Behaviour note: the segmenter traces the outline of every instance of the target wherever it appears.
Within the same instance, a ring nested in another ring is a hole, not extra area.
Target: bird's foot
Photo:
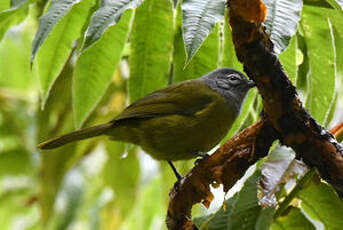
[[[179,183],[181,181],[182,177],[181,175],[177,170],[174,165],[171,161],[168,161],[168,163],[173,171],[177,179],[177,182],[175,183]]]
[[[207,153],[202,152],[198,152],[197,155],[199,158],[195,160],[194,165],[198,165],[201,161],[209,157],[210,155]]]

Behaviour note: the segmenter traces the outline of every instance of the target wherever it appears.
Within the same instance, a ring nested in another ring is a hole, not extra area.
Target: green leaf
[[[241,112],[232,125],[227,135],[223,140],[222,142],[224,142],[229,139],[234,135],[241,130],[251,111],[253,109],[252,106],[256,98],[257,94],[257,89],[250,89],[248,93],[242,106]]]
[[[30,160],[30,152],[24,149],[19,148],[9,151],[2,151],[0,155],[0,178],[1,178],[6,175],[10,175],[25,174],[27,175],[31,173],[33,169]]]
[[[327,0],[327,1],[333,8],[337,10],[341,17],[341,21],[343,18],[343,0]]]
[[[302,21],[301,23],[304,31],[305,39],[308,51],[310,66],[310,73],[309,84],[310,90],[306,102],[306,106],[319,123],[325,125],[327,121],[328,112],[331,104],[334,99],[335,87],[335,58],[333,44],[333,39],[329,22],[326,13],[325,9],[315,7],[305,6]]]
[[[320,182],[316,175],[305,188],[298,192],[297,196],[301,201],[301,206],[308,215],[313,219],[322,222],[325,230],[341,229],[343,225],[343,220],[342,216],[343,212],[343,201],[338,197],[333,188],[329,185],[321,181]]]
[[[50,29],[49,33],[46,33],[47,37],[43,38],[42,43],[37,53],[34,62],[35,70],[41,86],[42,100],[42,107],[43,107],[49,95],[49,92],[57,77],[62,70],[64,65],[71,53],[72,49],[72,44],[80,35],[90,9],[94,3],[94,0],[83,0],[72,5],[69,11],[65,13],[64,17],[59,21]],[[55,15],[50,12],[57,8],[56,3],[50,7],[50,11],[44,16],[42,18],[41,26],[45,24],[45,29],[48,29],[45,21],[51,22],[50,21],[53,16],[47,17],[49,15]],[[39,35],[43,36],[43,32],[38,32]],[[44,30],[42,26],[40,31]]]
[[[313,225],[304,215],[299,208],[292,207],[285,216],[283,216],[279,217],[273,224],[272,223],[271,230],[288,230],[286,229],[295,230],[314,230],[316,229]]]
[[[261,170],[256,170],[254,174],[247,179],[242,188],[242,189],[231,198],[225,202],[226,206],[225,210],[222,208],[214,214],[206,217],[196,218],[195,222],[196,222],[198,226],[201,225],[201,229],[205,230],[220,230],[225,229],[229,230],[234,229],[244,229],[251,230],[255,229],[264,230],[268,230],[272,222],[272,217],[274,213],[274,208],[263,208],[259,206],[257,194],[259,181],[261,174]]]
[[[278,55],[282,64],[285,69],[287,73],[289,78],[293,84],[294,85],[296,85],[297,79],[298,70],[297,63],[297,37],[295,36],[293,36],[290,41],[288,46],[282,53]]]
[[[267,7],[268,11],[266,21],[265,20],[266,31],[269,35],[274,45],[274,51],[278,54],[280,53],[287,47],[292,36],[296,33],[303,5],[303,1],[293,0],[263,0]]]
[[[4,35],[9,28],[13,25],[17,24],[21,22],[26,18],[28,11],[29,4],[35,0],[26,0],[24,1],[23,1],[19,4],[15,6],[0,12],[0,41],[1,41]]]
[[[184,64],[186,60],[185,50],[182,35],[181,20],[182,20],[180,11],[182,10],[178,6],[177,13],[177,29],[175,34],[174,45],[174,50],[173,57],[174,63],[173,82],[177,82],[191,79],[198,78],[211,71],[212,71],[218,67],[219,53],[218,55],[219,43],[219,26],[217,25],[204,42],[198,51],[187,66],[185,68]]]
[[[128,35],[132,14],[132,10],[128,9],[123,15],[118,23],[107,28],[103,35],[90,47],[82,52],[77,61],[74,74],[73,83],[73,104],[75,123],[77,128],[80,128],[86,119],[93,110],[100,100],[105,92],[112,78],[114,72],[120,60],[123,49]]]
[[[130,101],[134,101],[154,91],[167,85],[168,81],[173,38],[173,9],[170,0],[145,0],[139,8],[137,8],[132,30],[131,45],[130,68],[129,89]]]
[[[243,187],[238,194],[236,201],[233,206],[228,217],[228,223],[227,230],[233,230],[242,228],[247,229],[255,229],[255,225],[257,222],[260,213],[262,209],[258,203],[258,199],[257,195],[259,180],[261,174],[261,170],[256,170],[254,174],[245,182]]]
[[[0,12],[6,9],[10,8],[10,0],[4,0],[0,1]]]
[[[184,0],[182,4],[183,38],[185,43],[186,51],[186,65],[188,64],[212,30],[217,22],[223,20],[224,11],[225,7],[225,0]]]
[[[238,194],[235,194],[234,196],[229,199],[225,201],[225,211],[223,207],[222,207],[214,214],[208,216],[198,217],[194,219],[194,223],[195,223],[197,227],[203,230],[207,229],[208,230],[218,230],[227,229],[228,222],[228,218],[231,210],[232,210],[233,206],[237,200]]]
[[[102,4],[100,8],[94,13],[91,19],[90,24],[87,30],[85,40],[84,48],[88,47],[95,42],[101,37],[108,27],[115,25],[120,19],[125,10],[129,9],[133,9],[137,7],[141,2],[141,0],[122,0],[116,1],[106,0],[102,0]]]
[[[58,78],[51,91],[44,110],[38,109],[37,118],[37,144],[47,139],[71,130],[73,125],[72,113],[70,109],[71,103],[71,91],[72,67],[68,61]],[[67,170],[67,166],[70,159],[74,156],[76,148],[76,144],[74,143],[49,151],[43,151],[41,154],[40,177],[40,185],[41,185],[39,193],[41,218],[43,225],[47,224],[52,214],[56,196],[60,188],[61,183]]]
[[[335,43],[336,64],[337,72],[338,76],[342,79],[343,75],[343,21],[336,12],[335,14],[331,14],[329,15],[330,19],[331,24],[332,23],[334,39]]]
[[[38,50],[48,36],[51,31],[58,22],[72,9],[74,5],[78,3],[83,0],[53,0],[47,13],[46,13],[40,18],[39,23],[39,28],[37,32],[34,40],[32,44],[31,63],[32,63]]]

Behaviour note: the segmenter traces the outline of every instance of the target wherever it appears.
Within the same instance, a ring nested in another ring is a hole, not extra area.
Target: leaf
[[[27,15],[28,11],[29,4],[33,2],[35,0],[27,0],[23,1],[19,4],[10,8],[0,12],[0,41],[1,41],[6,32],[11,26],[19,23],[25,19]]]
[[[333,8],[337,10],[341,17],[341,21],[343,18],[343,0],[327,0],[327,1]]]
[[[332,33],[328,34],[331,28],[326,15],[329,11],[320,8],[305,6],[302,21],[301,23],[304,31],[305,39],[308,49],[308,53],[310,65],[310,73],[309,84],[310,90],[306,102],[306,106],[310,112],[317,120],[321,124],[326,125],[329,111],[332,100],[334,100],[335,86],[335,57],[334,53]]]
[[[219,46],[219,26],[217,25],[204,42],[198,51],[186,67],[185,68],[184,64],[186,60],[185,49],[183,40],[182,35],[181,20],[182,20],[180,11],[182,10],[178,7],[176,16],[177,24],[174,42],[174,48],[173,59],[174,61],[173,82],[178,82],[191,79],[198,78],[211,71],[212,71],[218,67],[219,56],[218,52]]]
[[[34,40],[32,44],[31,63],[32,63],[38,50],[48,36],[51,31],[56,24],[72,9],[74,5],[78,3],[83,0],[53,0],[47,13],[46,13],[42,16],[41,17],[39,21],[39,28],[35,36]]]
[[[261,168],[262,173],[261,180],[262,196],[260,200],[260,204],[267,206],[277,206],[276,194],[284,184],[292,178],[297,178],[301,177],[306,173],[307,169],[306,165],[300,161],[296,160],[294,152],[290,148],[282,147],[278,147],[272,151],[266,160],[263,164]]]
[[[116,1],[110,0],[102,0],[101,6],[93,15],[89,26],[86,33],[84,48],[85,49],[91,45],[99,39],[107,29],[107,28],[112,26],[116,24],[120,19],[123,13],[128,9],[133,9],[137,7],[141,2],[141,0],[120,0]]]
[[[225,229],[229,230],[234,229],[251,229],[268,230],[271,223],[274,210],[273,208],[263,208],[259,206],[258,201],[257,193],[258,187],[258,182],[261,174],[261,170],[256,170],[254,174],[247,179],[242,188],[242,189],[231,198],[225,202],[226,206],[225,210],[222,208],[214,214],[206,217],[196,218],[195,222],[198,226],[201,225],[201,229],[205,230],[220,230]]]
[[[15,149],[7,151],[2,151],[0,155],[0,177],[2,180],[3,176],[13,175],[18,175],[23,174],[27,175],[31,174],[33,169],[30,160],[30,152],[20,147]]]
[[[254,174],[245,182],[243,187],[238,194],[237,199],[232,208],[229,215],[228,219],[228,223],[227,230],[233,230],[242,228],[247,229],[255,229],[255,226],[259,217],[260,213],[263,209],[259,206],[258,201],[257,193],[258,189],[258,182],[261,174],[261,170],[256,170]],[[268,226],[263,226],[267,229],[268,229]]]
[[[338,197],[333,188],[329,185],[325,183],[320,181],[314,176],[311,182],[305,188],[298,192],[297,196],[301,201],[301,206],[306,213],[313,219],[322,222],[325,230],[341,229],[343,224],[343,220],[342,216],[343,210],[343,201]]]
[[[168,83],[173,37],[173,9],[170,0],[145,0],[142,4],[136,11],[132,29],[131,46],[130,67],[129,89],[130,101],[132,102],[156,90],[166,86]]]
[[[198,228],[210,230],[218,230],[227,229],[228,221],[228,217],[230,213],[230,210],[232,210],[233,206],[237,200],[238,194],[235,194],[234,196],[229,199],[225,201],[225,211],[223,207],[222,207],[214,214],[208,216],[198,217],[194,219],[194,222]]]
[[[73,108],[76,127],[80,128],[86,119],[98,103],[105,92],[112,78],[114,72],[120,60],[128,34],[133,10],[129,9],[123,15],[118,23],[107,28],[103,35],[93,45],[82,52],[77,61],[75,68],[73,82]]]
[[[278,54],[282,52],[288,45],[291,38],[296,32],[297,28],[300,18],[303,5],[303,2],[298,0],[263,0],[267,7],[267,17],[264,23],[266,27],[266,31],[269,35],[274,45],[274,51]]]
[[[0,1],[0,12],[6,9],[10,8],[10,0],[4,0]]]
[[[316,229],[313,225],[304,215],[299,208],[292,207],[287,214],[287,215],[279,217],[271,226],[271,230],[283,230],[287,229],[296,230],[314,230]]]
[[[68,61],[58,78],[51,91],[44,110],[43,111],[38,109],[37,118],[37,144],[47,139],[71,130],[73,126],[72,114],[70,109],[71,103],[71,89],[72,67]],[[40,177],[40,187],[39,194],[41,218],[43,224],[46,225],[51,217],[52,214],[56,196],[60,188],[61,183],[66,173],[69,160],[74,156],[77,144],[73,143],[48,152],[43,151],[41,154]]]
[[[343,21],[339,16],[337,13],[335,14],[330,14],[329,17],[330,17],[330,21],[332,24],[334,39],[335,45],[336,65],[338,77],[343,77]]]
[[[252,106],[256,98],[257,94],[257,90],[256,89],[253,89],[249,90],[248,94],[245,99],[243,103],[242,108],[240,113],[232,125],[227,135],[223,140],[222,142],[224,142],[229,139],[235,134],[241,130],[251,111],[253,109]]]
[[[212,30],[217,22],[223,20],[224,11],[225,7],[225,0],[184,0],[182,4],[183,35],[184,40],[186,49],[186,65],[188,64]]]
[[[296,85],[297,79],[298,70],[297,63],[297,37],[295,36],[293,36],[290,41],[288,47],[281,53],[279,55],[280,60],[287,73],[289,78],[293,84],[294,85]]]
[[[83,0],[71,6],[70,10],[65,14],[63,18],[59,21],[51,28],[49,33],[40,47],[35,57],[34,63],[36,74],[40,82],[42,97],[42,107],[43,107],[49,95],[49,92],[56,79],[62,70],[64,65],[71,53],[72,49],[72,44],[80,35],[90,9],[94,3],[94,0]],[[46,20],[44,15],[41,20]],[[56,8],[56,4],[51,6]],[[46,25],[42,21],[41,25]],[[40,28],[40,30],[44,30],[44,28]]]

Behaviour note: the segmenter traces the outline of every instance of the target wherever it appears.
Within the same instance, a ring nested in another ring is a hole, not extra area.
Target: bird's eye
[[[240,78],[240,77],[234,74],[230,74],[232,75],[229,75],[229,78],[230,84],[239,84],[241,79]]]

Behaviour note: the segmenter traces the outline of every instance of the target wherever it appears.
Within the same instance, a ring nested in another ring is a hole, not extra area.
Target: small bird
[[[51,149],[59,147],[68,143],[101,135],[109,136],[113,140],[131,143],[141,146],[143,150],[157,160],[164,160],[168,161],[177,177],[180,177],[171,161],[191,159],[203,155],[219,143],[225,136],[238,115],[243,101],[249,89],[255,86],[254,82],[249,80],[239,71],[229,68],[219,68],[197,79],[183,81],[154,92],[136,101],[124,109],[121,113],[108,123],[102,124],[72,132],[52,139],[39,144],[37,148],[44,149]]]

